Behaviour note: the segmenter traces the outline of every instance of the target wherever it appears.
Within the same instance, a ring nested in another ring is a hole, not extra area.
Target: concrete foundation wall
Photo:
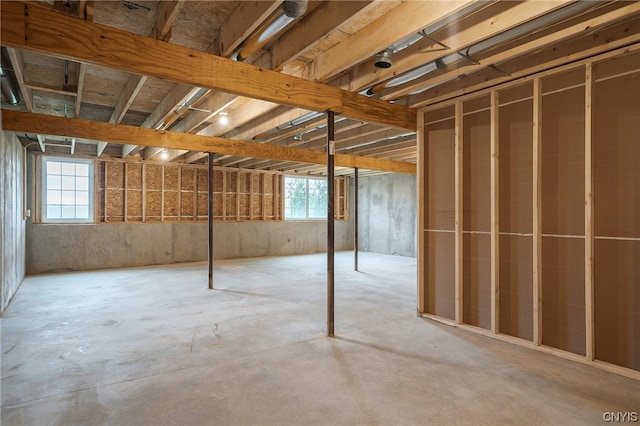
[[[390,173],[359,178],[359,224],[358,228],[359,240],[359,249],[365,251],[386,254],[415,257],[416,239],[416,215],[417,211],[416,196],[416,175],[396,174]]]
[[[0,312],[4,311],[23,280],[25,273],[25,220],[23,220],[23,148],[13,133],[0,132],[0,256],[1,260],[0,269],[1,294],[0,301]]]
[[[198,261],[207,260],[208,223],[157,223],[153,224],[37,224],[28,226],[27,251],[27,274],[33,274],[62,271],[73,271]],[[281,221],[277,222],[238,222],[216,223],[214,227],[214,255],[216,259],[303,254],[326,251],[326,232],[327,226],[325,221]],[[352,249],[352,237],[348,221],[337,221],[336,226],[336,250]]]

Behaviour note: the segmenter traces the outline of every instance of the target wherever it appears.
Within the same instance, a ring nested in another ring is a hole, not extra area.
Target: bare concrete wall
[[[32,224],[28,225],[27,248],[27,274],[34,274],[59,271],[73,271],[120,267],[126,267],[207,260],[208,223],[156,223],[152,224]],[[326,251],[326,221],[281,221],[277,222],[238,222],[216,223],[214,229],[214,255],[216,259],[300,254]],[[348,221],[338,221],[336,225],[336,250],[343,250],[352,248],[352,238]]]
[[[0,312],[4,311],[23,280],[25,273],[25,222],[23,218],[23,150],[21,145],[14,134],[0,131],[0,256],[1,260],[0,269],[1,296],[0,305]]]
[[[416,179],[414,175],[390,173],[359,178],[359,218],[358,222],[359,246],[360,250],[385,254],[415,257],[416,237],[416,215],[417,211],[416,196]]]

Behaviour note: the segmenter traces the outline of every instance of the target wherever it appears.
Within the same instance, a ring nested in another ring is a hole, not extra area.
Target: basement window
[[[285,210],[284,208],[285,219],[326,219],[327,215],[327,196],[328,192],[326,179],[286,176],[284,181],[285,203]]]
[[[42,217],[44,222],[91,222],[93,213],[92,204],[93,193],[92,188],[92,161],[86,160],[51,158],[43,158],[43,195],[43,206]]]

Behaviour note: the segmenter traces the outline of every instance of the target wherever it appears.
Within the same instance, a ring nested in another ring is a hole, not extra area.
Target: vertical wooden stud
[[[194,167],[193,172],[194,177],[193,180],[193,195],[194,193],[193,200],[193,220],[196,221],[198,220],[197,205],[198,190],[197,185],[197,173],[198,169]]]
[[[491,289],[491,329],[493,333],[499,333],[499,231],[500,229],[499,224],[499,94],[497,90],[491,91],[491,121],[490,125],[491,163],[490,167],[491,181]]]
[[[107,223],[108,221],[108,213],[107,215],[108,209],[107,210],[108,203],[108,198],[107,194],[108,192],[107,190],[108,186],[107,165],[106,160],[104,163],[103,161],[104,179],[104,222]]]
[[[180,166],[178,176],[178,181],[177,186],[178,184],[177,205],[177,220],[181,222],[181,209],[182,203],[181,204],[182,195],[181,197],[182,191],[182,175],[184,168],[185,167]]]
[[[272,199],[271,203],[272,207],[272,216],[271,220],[276,220],[277,218],[277,202],[276,191],[277,177],[275,174],[271,174],[270,177],[272,185]]]
[[[261,174],[262,190],[262,199],[261,197],[262,203],[262,221],[266,220],[266,176],[263,172],[263,174]]]
[[[142,208],[142,222],[146,222],[146,163],[142,163],[141,171],[142,175],[142,192],[141,196]]]
[[[284,220],[285,203],[284,186],[284,175],[279,175],[279,184],[280,198],[279,202],[280,208],[280,220]]]
[[[227,220],[227,181],[228,174],[226,170],[223,170],[222,173],[222,220],[225,221]],[[215,173],[215,170],[213,170],[213,173]]]
[[[454,212],[455,220],[455,319],[456,323],[462,323],[463,318],[463,118],[462,101],[455,102],[455,158],[455,214]]]
[[[425,206],[426,192],[425,180],[426,156],[425,129],[425,112],[418,112],[417,117],[417,151],[418,155],[417,160],[417,192],[416,197],[418,204],[418,228],[417,233],[418,237],[416,253],[417,259],[417,297],[418,301],[417,306],[417,313],[421,314],[425,313],[426,278],[425,264],[424,260],[426,251],[425,226],[426,204]]]
[[[586,338],[586,358],[589,360],[595,360],[594,292],[594,218],[593,189],[594,184],[593,173],[593,96],[594,76],[593,63],[587,63],[585,73],[585,316]]]
[[[249,176],[250,180],[250,185],[249,212],[249,216],[250,220],[254,221],[254,216],[253,212],[254,206],[254,199],[253,201],[254,195],[254,177],[255,173],[254,172],[250,172]]]
[[[164,163],[161,167],[161,218],[161,222],[164,222],[165,199],[165,168]]]
[[[533,268],[533,340],[536,345],[542,345],[542,234],[541,229],[542,223],[541,170],[542,148],[542,91],[540,78],[536,77],[533,81],[533,197],[532,203],[533,209],[533,258],[532,262]]]
[[[235,217],[238,222],[240,219],[240,200],[241,196],[240,187],[240,176],[241,172],[239,168],[236,174],[236,203],[235,210],[236,212]]]
[[[123,178],[123,200],[124,204],[123,211],[124,218],[123,218],[125,223],[128,222],[128,174],[129,170],[128,163],[126,162],[124,163]]]

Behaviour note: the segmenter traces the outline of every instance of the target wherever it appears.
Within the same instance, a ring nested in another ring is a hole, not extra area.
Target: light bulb
[[[221,125],[226,125],[229,123],[229,119],[227,113],[223,112],[222,112],[218,115],[220,115],[219,121]]]

